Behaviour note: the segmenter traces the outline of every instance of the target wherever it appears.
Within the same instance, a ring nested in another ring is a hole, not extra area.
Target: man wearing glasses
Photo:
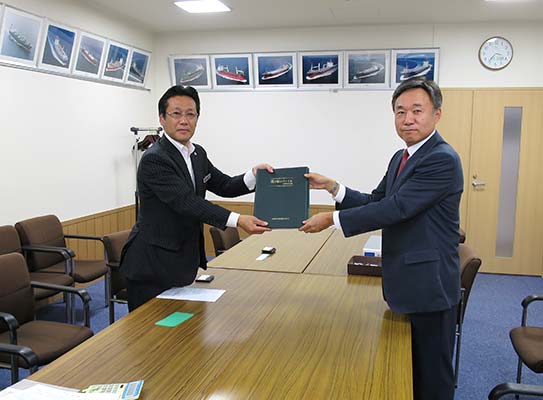
[[[223,197],[234,197],[249,193],[254,189],[256,182],[256,171],[263,168],[273,173],[273,168],[267,164],[260,164],[243,174],[233,177],[224,174],[211,163],[204,148],[192,142],[200,112],[200,100],[195,88],[183,86],[173,86],[164,93],[158,104],[160,122],[165,133],[159,141],[146,151],[141,160],[137,174],[137,182],[140,205],[137,221],[123,249],[121,269],[127,280],[129,310],[131,311],[163,291],[175,286],[185,286],[193,283],[199,267],[206,268],[206,261],[203,234],[203,223],[222,228],[239,227],[252,234],[259,234],[269,230],[266,222],[250,215],[240,215],[205,200],[205,194],[207,190]]]

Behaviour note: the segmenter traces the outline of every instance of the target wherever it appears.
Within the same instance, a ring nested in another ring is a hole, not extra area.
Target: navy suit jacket
[[[224,174],[212,164],[203,148],[196,144],[191,157],[196,187],[194,186],[185,162],[182,156],[169,140],[164,136],[143,154],[137,173],[137,181],[140,204],[138,219],[123,249],[121,270],[128,279],[138,281],[147,281],[166,287],[190,285],[194,280],[199,266],[206,269],[206,261],[203,234],[203,222],[224,229],[231,212],[204,199],[207,189],[222,197],[234,197],[250,192],[243,180],[243,175],[232,177]]]
[[[347,189],[343,202],[336,205],[344,235],[348,237],[382,228],[382,257],[383,291],[387,302],[393,311],[405,313],[427,312],[445,310],[457,305],[460,299],[460,276],[458,251],[459,231],[459,204],[463,188],[463,176],[460,158],[451,146],[449,146],[437,132],[410,157],[400,175],[396,176],[403,150],[399,150],[391,159],[386,174],[378,186],[370,195]]]

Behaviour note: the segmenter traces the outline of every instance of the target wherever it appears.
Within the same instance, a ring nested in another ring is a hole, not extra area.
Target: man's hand
[[[336,195],[339,188],[339,186],[335,180],[319,174],[311,172],[313,173],[308,173],[303,175],[309,180],[310,189],[323,189],[327,191],[334,196]]]
[[[248,233],[253,234],[261,234],[268,231],[271,231],[271,229],[267,227],[268,223],[250,215],[240,215],[238,222],[238,226],[244,230]]]
[[[333,212],[326,212],[324,213],[320,213],[313,216],[307,220],[303,221],[303,225],[298,230],[308,233],[316,233],[321,231],[333,225],[334,224],[333,217]]]
[[[256,177],[257,171],[257,170],[262,169],[266,169],[269,173],[273,173],[274,171],[273,167],[270,165],[265,163],[261,163],[253,167],[252,170],[253,175]]]

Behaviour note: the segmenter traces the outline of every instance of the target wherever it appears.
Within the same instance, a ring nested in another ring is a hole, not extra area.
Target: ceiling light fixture
[[[174,3],[177,6],[190,13],[205,13],[226,12],[230,12],[231,9],[220,1],[218,0],[187,0],[185,1],[178,1]]]

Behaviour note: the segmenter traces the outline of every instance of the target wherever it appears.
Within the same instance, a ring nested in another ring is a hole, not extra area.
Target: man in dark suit
[[[392,104],[397,132],[408,147],[395,153],[381,182],[371,194],[362,193],[345,187],[334,180],[315,173],[306,174],[312,188],[328,190],[334,197],[338,211],[318,214],[304,222],[300,230],[307,232],[318,232],[333,225],[342,230],[347,237],[382,228],[382,268],[384,297],[393,311],[408,314],[411,319],[414,397],[418,400],[452,400],[454,396],[454,383],[452,363],[457,306],[460,299],[460,276],[458,252],[459,204],[463,188],[463,177],[460,158],[451,146],[447,144],[434,128],[441,115],[442,94],[436,83],[421,78],[414,78],[400,84],[393,94]]]
[[[233,197],[249,193],[254,189],[257,169],[274,170],[267,164],[260,164],[240,176],[231,177],[223,173],[211,163],[203,147],[192,143],[191,139],[194,134],[200,112],[200,100],[197,92],[193,87],[174,86],[167,90],[159,101],[159,118],[165,133],[160,140],[144,153],[137,172],[137,183],[140,202],[139,215],[122,253],[121,270],[127,279],[128,303],[130,311],[169,288],[192,284],[200,267],[206,269],[206,261],[203,234],[203,224],[205,223],[224,229],[228,226],[242,228],[249,233],[262,233],[269,230],[266,222],[249,215],[239,215],[205,200],[205,194],[207,190],[224,197]]]

